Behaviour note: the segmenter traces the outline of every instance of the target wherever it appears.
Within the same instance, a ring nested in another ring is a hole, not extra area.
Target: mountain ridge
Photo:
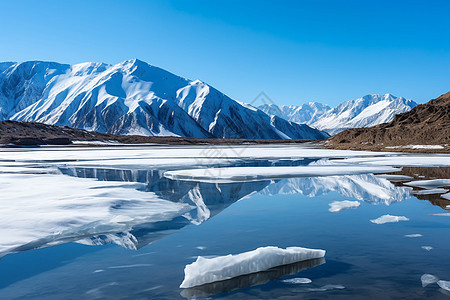
[[[282,106],[272,105],[260,106],[260,109],[270,114],[276,114],[290,120],[297,120],[312,127],[326,132],[333,135],[349,128],[368,127],[388,122],[393,118],[395,114],[402,113],[408,111],[417,105],[414,101],[401,97],[396,97],[388,93],[383,95],[377,94],[370,94],[357,99],[346,101],[333,108],[323,104],[315,102],[311,102],[298,106]],[[304,113],[305,110],[309,110],[309,116]],[[323,109],[328,107],[328,110]]]
[[[391,122],[367,128],[351,129],[346,130],[330,138],[327,144],[328,147],[340,149],[370,150],[409,151],[414,150],[414,145],[425,145],[421,150],[427,150],[426,145],[438,146],[440,147],[428,148],[430,152],[450,152],[450,91],[424,104],[417,105],[412,110],[395,116]]]
[[[127,135],[170,136],[179,136],[201,138],[303,139],[323,139],[329,137],[325,133],[309,127],[269,115],[249,105],[233,100],[213,87],[199,80],[192,81],[134,58],[115,65],[100,63],[85,63],[70,65],[53,62],[32,61],[21,63],[5,63],[1,65],[4,70],[0,74],[0,120],[11,120],[42,123],[60,126],[66,126],[98,132]]]

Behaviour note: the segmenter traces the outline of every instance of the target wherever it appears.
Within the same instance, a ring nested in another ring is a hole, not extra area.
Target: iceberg
[[[422,288],[423,287],[425,287],[431,284],[438,282],[439,280],[436,276],[429,274],[423,274],[421,277]]]
[[[184,270],[185,277],[179,288],[188,288],[205,284],[230,279],[239,276],[268,270],[274,267],[291,264],[297,262],[314,259],[321,258],[325,256],[326,251],[319,249],[311,249],[299,247],[289,247],[285,249],[272,246],[260,247],[255,250],[234,255],[229,255],[210,258],[206,258],[199,256],[195,262],[186,266]]]
[[[428,246],[422,246],[421,248],[427,251],[431,251],[433,248],[434,247]]]
[[[360,202],[356,201],[353,201],[345,200],[343,201],[335,201],[329,204],[330,206],[330,207],[329,211],[332,212],[339,212],[339,211],[351,208],[356,208],[360,206]]]
[[[373,222],[371,223],[380,224],[391,223],[395,222],[404,221],[409,221],[409,218],[408,218],[404,216],[395,216],[387,214],[375,219],[369,221]]]
[[[183,289],[180,293],[182,296],[188,299],[203,298],[222,293],[228,293],[237,290],[265,284],[272,280],[276,280],[282,277],[297,274],[303,270],[312,268],[321,265],[325,263],[325,258],[321,258],[313,259],[280,266],[259,272],[235,277],[226,280],[218,281],[189,288]],[[293,278],[289,279],[281,280],[281,282],[289,284],[300,284],[300,280],[306,284],[307,278]]]

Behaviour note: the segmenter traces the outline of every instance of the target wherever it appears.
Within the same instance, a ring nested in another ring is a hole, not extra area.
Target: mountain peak
[[[34,121],[54,125],[72,127],[105,133],[132,135],[154,135],[167,136],[172,135],[201,138],[282,139],[323,139],[327,137],[325,133],[304,125],[295,124],[279,118],[272,119],[266,114],[249,106],[243,105],[199,80],[193,81],[181,77],[137,59],[130,59],[112,66],[100,63],[84,63],[72,66],[49,62],[28,62],[12,65],[6,63],[1,66],[15,66],[0,73],[0,120]]]

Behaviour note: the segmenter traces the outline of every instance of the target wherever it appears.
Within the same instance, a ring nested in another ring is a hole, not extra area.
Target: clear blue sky
[[[45,1],[0,0],[0,61],[48,60],[69,63],[93,61],[115,64],[127,59],[138,58],[190,79],[201,79],[237,100],[250,102],[263,90],[278,104],[301,104],[311,100],[335,105],[342,101],[356,98],[371,93],[388,93],[409,98],[422,103],[450,90],[450,1],[402,1],[322,0],[300,1],[184,1],[93,0],[87,1]]]

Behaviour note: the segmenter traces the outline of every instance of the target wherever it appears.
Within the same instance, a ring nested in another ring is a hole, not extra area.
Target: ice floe
[[[433,248],[434,247],[428,246],[422,246],[421,248],[427,251],[431,251]]]
[[[422,237],[424,235],[420,234],[408,234],[404,236],[410,238]]]
[[[412,191],[411,193],[415,195],[423,195],[438,194],[442,194],[448,192],[449,190],[441,188],[434,188],[432,189],[428,189],[416,191]]]
[[[439,280],[438,282],[437,280],[437,284],[439,285],[439,287],[447,291],[450,291],[450,281]]]
[[[186,266],[184,270],[185,277],[180,286],[182,288],[187,288],[229,279],[242,275],[254,273],[270,269],[274,267],[312,259],[321,258],[325,256],[325,250],[304,248],[300,247],[289,247],[285,249],[272,246],[258,248],[255,250],[234,255],[219,256],[210,259],[199,256],[195,262]]]
[[[197,169],[191,169],[171,171],[164,172],[164,176],[173,180],[199,181],[204,182],[225,182],[246,181],[295,177],[328,176],[357,174],[394,172],[400,170],[395,168],[383,166],[372,166],[350,165],[343,166],[325,165],[310,165],[308,166],[280,167],[243,167],[221,168]]]
[[[398,167],[403,166],[413,167],[420,166],[429,167],[450,166],[450,156],[445,154],[437,155],[433,154],[425,156],[426,155],[407,155],[404,154],[400,155],[381,156],[375,157],[351,157],[341,160],[336,160],[330,161],[330,164],[366,164],[373,165],[394,166]]]
[[[391,223],[395,222],[404,221],[409,221],[409,218],[408,218],[404,216],[395,216],[387,214],[375,219],[369,221],[373,222],[371,223],[380,224]]]
[[[360,206],[360,202],[356,201],[353,201],[346,200],[342,201],[335,201],[329,204],[330,206],[329,211],[332,212],[338,212],[343,210],[352,208],[356,208]]]
[[[232,292],[232,291],[265,284],[272,280],[276,280],[286,276],[297,274],[303,270],[312,268],[325,263],[325,259],[323,258],[312,259],[291,264],[278,266],[270,269],[255,273],[234,277],[230,279],[219,281],[183,289],[180,293],[182,296],[188,299],[201,298],[205,298],[215,294]],[[297,283],[289,283],[293,285]]]
[[[377,174],[379,175],[374,175],[378,178],[382,178],[387,179],[391,181],[408,181],[414,179],[413,177],[404,175],[388,174]]]
[[[446,186],[450,186],[450,179],[433,179],[431,180],[418,180],[405,183],[405,185],[429,189],[441,188]]]
[[[334,289],[340,290],[345,289],[345,286],[341,285],[337,285],[329,284],[330,285],[325,285],[321,287],[317,288],[309,288],[308,291],[317,292],[321,292],[331,290],[336,290]]]
[[[439,279],[435,276],[431,274],[423,274],[421,277],[422,288],[423,287],[425,287],[431,284],[438,282]]]
[[[292,279],[288,279],[282,280],[283,283],[294,284],[308,284],[312,282],[312,280],[308,278],[290,278]]]

